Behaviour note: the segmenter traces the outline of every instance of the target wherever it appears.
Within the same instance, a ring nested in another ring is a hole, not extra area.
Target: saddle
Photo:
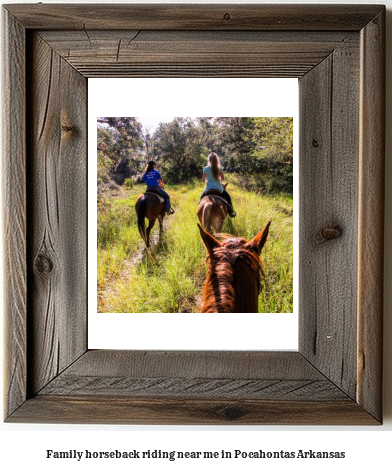
[[[207,191],[205,196],[200,200],[198,204],[200,204],[200,203],[205,197],[209,196],[213,196],[219,199],[224,203],[230,208],[230,207],[227,201],[222,197],[220,192],[216,190],[211,190],[215,192],[211,193],[209,192],[211,191]]]
[[[205,195],[209,196],[212,195],[221,196],[222,192],[216,189],[210,189],[205,192]]]
[[[165,198],[159,193],[159,191],[152,189],[144,191],[144,194],[149,193],[153,194],[157,196],[161,204],[165,202]]]
[[[225,204],[228,206],[228,213],[230,217],[235,217],[236,215],[232,207],[222,196],[222,195],[221,191],[215,189],[211,189],[211,190],[206,191],[204,197],[199,201],[198,206],[202,200],[206,197],[209,196],[213,196],[219,199]]]

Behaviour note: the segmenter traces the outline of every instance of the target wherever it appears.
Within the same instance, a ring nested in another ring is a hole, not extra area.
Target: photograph
[[[293,313],[293,117],[97,117],[97,313]]]

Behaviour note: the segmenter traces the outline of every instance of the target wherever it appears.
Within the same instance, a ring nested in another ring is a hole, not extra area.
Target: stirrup
[[[231,208],[229,211],[229,216],[232,218],[236,217],[236,212]]]
[[[171,207],[169,211],[168,210],[167,215],[171,215],[175,213],[173,212],[175,212],[173,208]]]

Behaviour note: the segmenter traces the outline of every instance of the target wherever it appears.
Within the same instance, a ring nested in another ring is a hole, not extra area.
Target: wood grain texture
[[[85,30],[81,32],[47,31],[40,32],[40,36],[46,42],[77,70],[86,77],[130,77],[147,75],[160,76],[199,77],[205,75],[220,77],[253,75],[259,77],[299,77],[305,74],[343,42],[347,45],[357,37],[356,33],[340,32],[318,35],[312,32],[292,32],[284,36],[279,32],[216,32],[148,31],[107,31]]]
[[[39,395],[24,404],[9,421],[14,422],[56,423],[145,424],[155,425],[164,424],[240,425],[269,425],[273,424],[284,425],[374,425],[378,423],[355,402],[349,399],[332,401],[254,400],[232,400],[224,399],[204,400],[199,398],[191,399],[140,399],[120,397],[94,396],[77,397],[69,396],[43,396]]]
[[[136,66],[130,65],[123,67],[115,65],[110,67],[106,67],[98,68],[94,65],[79,68],[89,78],[97,78],[101,77],[112,78],[174,78],[203,78],[207,77],[216,78],[276,78],[277,76],[285,78],[300,77],[304,72],[304,68],[285,68],[284,72],[281,67],[272,67],[245,65],[241,64],[228,66],[224,65],[205,66],[189,65],[174,65],[154,66],[141,64]]]
[[[324,376],[307,361],[300,353],[293,352],[223,351],[150,351],[90,350],[74,363],[67,371],[67,375],[77,376],[130,377],[192,377],[244,379],[267,378],[265,379],[278,378],[292,380],[324,380]]]
[[[359,49],[341,47],[337,49],[300,81],[301,126],[300,135],[300,267],[300,351],[324,374],[354,399],[356,392],[356,329],[357,312],[356,289],[357,261],[358,165],[359,131],[357,118],[359,113]]]
[[[30,117],[31,129],[29,171],[29,262],[31,326],[29,344],[32,360],[29,376],[29,389],[33,395],[86,350],[86,303],[87,271],[86,266],[87,244],[87,195],[86,126],[86,79],[78,73],[34,33],[30,39],[32,44],[31,99]]]
[[[321,381],[307,380],[255,379],[208,379],[204,377],[197,378],[185,377],[162,377],[156,378],[146,377],[128,378],[124,377],[80,376],[72,376],[62,375],[41,391],[39,395],[88,396],[94,396],[98,392],[103,396],[143,398],[141,397],[183,399],[196,397],[203,399],[225,398],[232,400],[240,399],[265,400],[345,400],[347,396],[328,380]]]
[[[72,375],[130,377],[178,377],[235,378],[271,378],[294,379],[303,380],[307,379],[324,380],[323,376],[298,352],[263,352],[253,351],[249,352],[239,351],[137,351],[92,350],[85,354],[68,369],[67,374]]]
[[[360,114],[361,127],[360,144],[359,207],[358,226],[359,237],[358,254],[358,327],[358,376],[357,400],[378,419],[382,419],[382,323],[383,301],[384,196],[385,115],[385,15],[383,11],[361,31],[361,81]]]
[[[382,9],[381,5],[338,5],[289,5],[285,4],[265,5],[178,5],[144,5],[82,4],[74,5],[70,4],[52,5],[47,4],[27,5],[15,5],[5,6],[11,13],[18,17],[26,28],[37,29],[67,29],[71,30],[96,29],[153,29],[176,30],[279,30],[291,31],[300,30],[318,31],[323,30],[335,31],[340,30],[355,31],[364,27]]]
[[[216,398],[260,400],[344,400],[346,395],[312,366],[308,362],[301,354],[293,352],[236,352],[204,351],[122,351],[94,350],[87,353],[40,391],[40,395],[68,395],[79,396],[94,395],[99,391],[100,395],[139,398],[169,398],[178,399],[191,398],[212,399]]]
[[[2,126],[3,130],[2,163],[3,174],[4,256],[4,290],[5,338],[6,361],[4,386],[5,390],[5,402],[4,406],[5,416],[8,416],[25,401],[27,372],[26,355],[27,333],[26,327],[27,305],[26,225],[26,147],[25,134],[26,130],[25,75],[25,30],[17,20],[6,12],[3,16],[3,92]]]

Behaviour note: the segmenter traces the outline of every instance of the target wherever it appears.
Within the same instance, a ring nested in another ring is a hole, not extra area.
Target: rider
[[[153,189],[157,191],[161,195],[165,198],[165,210],[167,215],[170,215],[174,213],[174,211],[171,207],[169,194],[164,190],[164,184],[155,162],[151,160],[147,164],[142,180],[146,182],[147,186],[147,191]]]
[[[208,164],[203,170],[203,181],[206,182],[206,186],[200,199],[201,199],[205,196],[207,191],[212,189],[220,191],[223,198],[227,201],[229,209],[229,216],[233,218],[237,215],[234,211],[230,195],[222,185],[221,182],[224,178],[223,172],[220,167],[220,162],[219,158],[216,153],[212,152],[208,157]]]

